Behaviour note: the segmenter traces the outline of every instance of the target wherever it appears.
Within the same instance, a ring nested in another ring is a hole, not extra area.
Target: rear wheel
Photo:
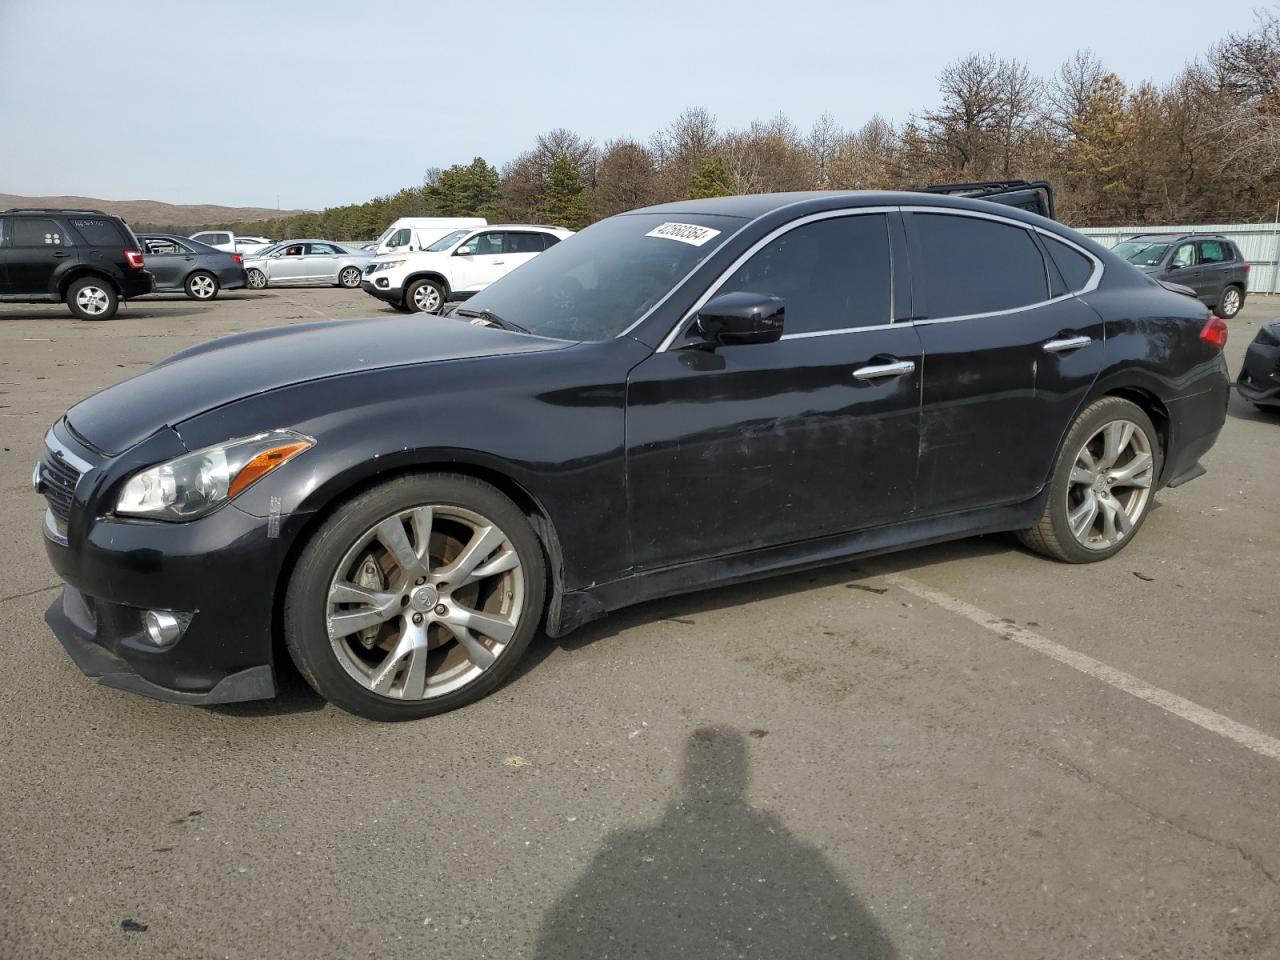
[[[416,280],[409,286],[405,293],[405,303],[412,311],[435,314],[440,313],[444,305],[445,299],[443,288],[433,280]]]
[[[1075,421],[1063,444],[1050,484],[1045,508],[1038,525],[1017,534],[1024,544],[1037,552],[1069,563],[1088,563],[1112,557],[1130,541],[1146,519],[1163,462],[1157,433],[1148,415],[1134,403],[1117,397],[1105,397],[1087,407]]]
[[[545,565],[540,544],[522,511],[494,487],[465,475],[438,474],[403,477],[378,486],[343,505],[311,538],[300,556],[285,596],[284,629],[288,649],[305,678],[320,695],[343,709],[373,720],[409,720],[449,711],[487,695],[509,676],[539,626],[545,594]]]
[[[252,268],[247,271],[246,278],[247,286],[253,289],[262,289],[267,287],[268,283],[268,278],[264,272],[256,268]]]
[[[354,266],[348,266],[341,271],[339,275],[339,285],[349,289],[359,287],[361,280],[361,272],[359,268]]]
[[[213,300],[219,292],[219,285],[217,280],[213,275],[206,272],[195,272],[186,279],[185,288],[187,296],[196,300]]]
[[[1221,319],[1231,319],[1238,314],[1243,304],[1244,297],[1240,288],[1235,285],[1228,285],[1223,291],[1215,312]]]
[[[111,319],[117,313],[119,298],[114,289],[108,282],[97,277],[90,277],[74,281],[68,288],[65,295],[65,301],[72,314],[82,320],[98,321]]]

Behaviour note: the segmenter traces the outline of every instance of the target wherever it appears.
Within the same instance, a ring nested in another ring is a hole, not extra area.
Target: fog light
[[[388,278],[377,278],[375,282],[379,288],[387,288],[389,284]]]
[[[180,637],[183,631],[183,625],[173,613],[167,611],[147,610],[143,618],[148,640],[156,647],[165,648],[173,645]]]

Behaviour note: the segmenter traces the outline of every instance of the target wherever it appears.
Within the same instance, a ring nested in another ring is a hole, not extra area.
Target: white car
[[[453,231],[419,252],[380,255],[366,267],[361,286],[367,293],[405,311],[440,313],[447,301],[465,299],[572,234],[571,230],[550,226],[512,224]]]
[[[206,231],[191,235],[191,239],[227,253],[238,253],[243,256],[257,254],[273,243],[270,238],[262,237],[238,236],[228,231]]]

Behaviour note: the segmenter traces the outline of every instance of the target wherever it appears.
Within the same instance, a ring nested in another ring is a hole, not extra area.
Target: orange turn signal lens
[[[299,453],[311,447],[311,442],[299,440],[286,443],[257,454],[243,466],[231,481],[228,490],[228,497],[233,498],[245,489]]]

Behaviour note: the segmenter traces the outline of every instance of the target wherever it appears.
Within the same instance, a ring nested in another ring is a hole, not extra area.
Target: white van
[[[398,219],[388,227],[378,239],[376,251],[379,255],[396,252],[409,252],[422,250],[437,240],[455,230],[469,230],[487,225],[486,218],[470,217],[404,217]]]

